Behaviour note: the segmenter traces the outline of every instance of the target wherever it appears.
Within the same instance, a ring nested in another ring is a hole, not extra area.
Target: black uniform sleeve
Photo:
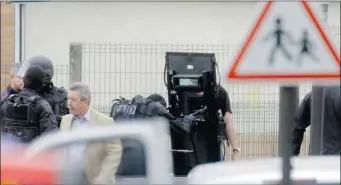
[[[219,105],[218,107],[221,111],[222,112],[222,116],[225,116],[226,112],[232,113],[230,100],[229,97],[228,92],[224,89],[226,88],[220,87],[218,93],[218,101],[219,99],[218,103]]]
[[[67,104],[68,104],[67,101],[67,94],[64,94],[64,100],[62,102],[60,109],[61,109],[60,114],[61,115],[56,115],[56,119],[58,127],[60,127],[61,119],[62,121],[62,116],[69,114],[69,110]]]
[[[190,130],[190,126],[187,124],[182,122],[180,118],[176,118],[171,114],[167,111],[167,109],[160,104],[158,103],[153,103],[152,106],[153,111],[155,111],[158,116],[163,117],[169,121],[170,127],[172,129],[181,134],[187,134]]]
[[[6,106],[6,102],[5,101],[1,101],[0,104],[0,124],[1,132],[2,132],[4,121]]]
[[[67,97],[65,97],[65,98],[62,105],[63,110],[64,110],[61,115],[63,116],[69,114],[69,110],[68,106]]]
[[[63,88],[62,87],[60,88],[54,87],[53,92],[56,96],[55,97],[56,99],[54,100],[58,103],[56,103],[54,108],[55,110],[54,114],[56,115],[56,119],[58,124],[57,124],[59,128],[62,118],[62,116],[69,114],[69,110],[67,104],[67,91]]]
[[[67,91],[63,88],[59,88],[58,87],[57,92],[62,100],[61,102],[60,109],[60,116],[63,116],[69,114],[69,110],[67,104],[68,106],[67,99]]]
[[[304,136],[306,129],[310,124],[311,120],[310,118],[311,106],[311,93],[308,93],[304,98],[301,103],[296,113],[293,131],[292,136],[292,151],[293,155],[299,155],[301,146]]]
[[[40,100],[39,103],[38,116],[40,128],[40,134],[44,134],[43,133],[58,129],[57,124],[56,116],[54,114],[51,107],[48,102],[44,100]]]

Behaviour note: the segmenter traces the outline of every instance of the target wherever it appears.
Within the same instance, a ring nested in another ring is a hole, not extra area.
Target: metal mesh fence
[[[192,52],[215,53],[221,75],[221,80],[222,84],[228,91],[232,104],[234,124],[241,142],[244,158],[251,158],[277,155],[277,149],[278,115],[279,109],[278,103],[279,99],[279,94],[278,85],[270,85],[250,84],[246,85],[230,84],[224,81],[225,72],[231,59],[236,51],[236,47],[229,45],[178,45],[156,44],[143,45],[121,44],[116,43],[108,44],[91,44],[83,44],[82,67],[83,65],[82,81],[88,84],[93,91],[94,106],[98,108],[103,112],[108,113],[111,100],[120,96],[130,98],[137,94],[146,95],[153,93],[159,93],[167,97],[166,88],[163,81],[164,77],[163,72],[165,61],[165,52],[169,51],[178,52]],[[308,84],[303,84],[300,89],[301,99],[312,87]],[[304,153],[307,149],[304,145]]]

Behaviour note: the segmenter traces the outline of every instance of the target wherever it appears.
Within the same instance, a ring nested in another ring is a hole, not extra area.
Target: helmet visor
[[[25,75],[27,71],[27,70],[31,65],[28,61],[24,61],[17,72],[16,72],[15,76],[17,76],[23,78]]]

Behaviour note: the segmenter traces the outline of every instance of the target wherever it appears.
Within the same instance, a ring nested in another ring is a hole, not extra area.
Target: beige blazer
[[[115,174],[120,163],[122,153],[122,149],[121,142],[118,140],[108,142],[99,142],[89,143],[86,150],[86,174],[90,183],[95,184],[115,184]],[[92,127],[93,126],[97,126],[113,124],[113,119],[93,109],[91,109],[89,124],[88,126]],[[64,132],[70,130],[73,117],[74,116],[70,114],[63,116],[60,127],[60,130]]]

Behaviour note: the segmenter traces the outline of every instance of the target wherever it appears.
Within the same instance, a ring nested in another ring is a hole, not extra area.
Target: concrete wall
[[[8,73],[9,71],[9,67],[6,67],[14,63],[14,5],[10,4],[6,4],[5,2],[1,2],[0,7],[1,7],[0,12],[1,12],[0,17],[1,19],[0,28],[1,34],[0,32],[1,38],[0,37],[1,45],[0,58],[1,64],[1,89],[8,85],[9,77]]]

